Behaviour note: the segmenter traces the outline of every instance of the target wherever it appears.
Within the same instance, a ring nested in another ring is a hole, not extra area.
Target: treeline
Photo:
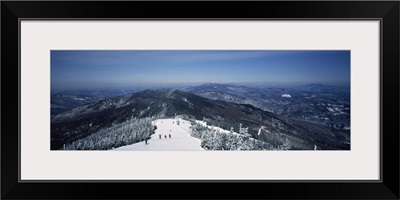
[[[179,115],[179,119],[180,118],[190,121],[192,125],[191,128],[191,134],[192,136],[200,139],[202,148],[209,150],[291,150],[295,149],[287,138],[283,137],[278,133],[272,133],[272,130],[269,130],[270,134],[263,134],[262,140],[257,137],[257,133],[249,134],[250,130],[249,127],[244,127],[241,123],[237,124],[238,123],[229,122],[221,120],[215,120],[204,117],[202,121],[213,126],[222,128],[225,130],[230,130],[230,133],[219,132],[215,130],[196,123],[194,118],[186,115]],[[266,127],[260,127],[258,131],[266,132]]]
[[[63,146],[62,149],[67,150],[107,150],[143,141],[155,132],[156,127],[151,122],[157,118],[151,117],[144,118],[132,118],[124,122],[117,124],[115,124],[110,127],[105,128],[84,138],[80,139],[69,144]]]
[[[243,134],[227,133],[219,132],[215,130],[196,124],[192,124],[192,129],[191,136],[201,139],[201,147],[207,150],[273,150],[273,146],[260,140],[255,139],[251,137],[250,138],[248,134],[242,135]]]

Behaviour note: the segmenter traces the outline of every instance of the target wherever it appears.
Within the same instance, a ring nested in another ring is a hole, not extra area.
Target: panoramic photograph
[[[51,96],[51,121],[50,138],[51,150],[157,151],[263,151],[350,150],[350,50],[345,50],[52,50],[50,72]]]

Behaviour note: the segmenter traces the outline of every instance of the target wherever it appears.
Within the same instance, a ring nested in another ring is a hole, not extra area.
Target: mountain
[[[226,84],[218,84],[211,83],[203,85],[183,88],[183,91],[214,100],[221,100],[234,103],[245,104],[249,104],[261,109],[288,117],[310,122],[317,123],[340,129],[349,129],[350,125],[350,88],[333,86],[329,86],[321,84],[315,84],[303,85],[295,87],[279,88],[255,88]]]
[[[137,90],[133,89],[129,89],[125,90],[122,89],[118,90],[108,90],[88,90],[66,91],[51,91],[51,116],[53,117],[58,114],[69,110],[73,108],[91,103],[101,100],[117,96],[123,95],[137,91]]]
[[[260,109],[248,104],[237,104],[224,101],[207,99],[196,95],[178,90],[165,89],[147,90],[118,97],[103,100],[86,105],[81,106],[59,114],[53,117],[51,121],[51,149],[59,149],[63,144],[67,144],[90,135],[100,130],[128,120],[134,118],[142,118],[152,116],[156,116],[160,118],[169,118],[179,115],[183,115],[188,118],[206,121],[208,123],[222,128],[228,130],[232,128],[236,131],[241,123],[243,127],[248,127],[248,133],[254,138],[276,145],[283,143],[286,139],[290,141],[294,149],[313,149],[315,144],[320,149],[349,149],[350,134],[349,130],[339,130],[320,125],[302,121],[291,119],[287,117],[266,111]]]

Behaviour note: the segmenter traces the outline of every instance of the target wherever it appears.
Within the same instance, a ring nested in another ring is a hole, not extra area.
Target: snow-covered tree
[[[285,137],[285,142],[277,148],[279,149],[277,150],[290,150],[292,148],[290,143],[288,139],[286,138]]]
[[[86,137],[79,140],[73,142],[65,146],[65,150],[106,150],[122,146],[131,144],[142,141],[146,138],[150,137],[151,134],[153,134],[156,128],[151,122],[156,118],[143,118],[137,119],[132,117],[131,119],[121,123],[117,124],[115,123],[111,126],[100,130]]]
[[[245,135],[249,134],[248,133],[248,127],[244,128],[241,128],[240,130],[240,134]]]
[[[224,132],[216,131],[201,125],[197,124],[193,124],[192,127],[191,135],[200,139],[202,148],[209,150],[264,150],[268,149],[268,150],[272,149],[272,145],[266,143],[260,140],[255,139],[251,138],[247,135],[238,134],[234,133],[231,128],[231,132]]]

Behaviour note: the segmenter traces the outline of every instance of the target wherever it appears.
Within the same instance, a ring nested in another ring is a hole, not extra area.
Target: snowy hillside
[[[157,127],[156,131],[151,136],[147,143],[144,141],[116,148],[112,150],[125,151],[186,151],[209,150],[286,150],[290,149],[290,143],[288,148],[284,149],[280,146],[275,148],[268,144],[250,137],[250,135],[243,133],[238,133],[220,128],[215,126],[209,125],[205,122],[200,120],[190,120],[190,121],[179,118],[172,119],[159,119],[152,122]],[[242,130],[247,130],[247,128],[243,128]],[[170,133],[172,137],[168,137]]]
[[[237,104],[224,101],[207,99],[196,95],[177,90],[165,89],[158,90],[147,90],[118,97],[103,100],[75,108],[51,118],[51,150],[107,150],[144,141],[145,138],[152,137],[147,146],[135,146],[131,148],[156,148],[148,146],[155,143],[156,139],[160,142],[159,134],[164,135],[174,131],[180,136],[193,137],[201,140],[201,148],[209,150],[244,150],[277,149],[289,141],[293,149],[312,150],[316,144],[319,149],[349,149],[349,130],[334,129],[330,127],[292,119],[284,116],[265,111],[247,104]],[[165,125],[160,121],[156,121],[157,128],[153,125],[154,120],[175,118],[175,116],[181,116],[185,123],[178,125],[173,123]],[[336,104],[332,104],[327,107],[337,110],[342,109]],[[184,148],[185,143],[181,143],[179,148]],[[189,124],[183,125],[190,122],[192,126],[189,132]],[[173,132],[171,139],[177,138]],[[325,112],[331,112],[324,107]],[[167,145],[163,142],[158,145]]]
[[[204,150],[201,147],[201,140],[190,136],[190,122],[177,118],[175,119],[162,119],[156,120],[152,123],[157,126],[155,134],[151,135],[151,139],[147,141],[146,145],[144,141],[130,145],[125,146],[114,149],[115,150],[138,150],[161,151],[167,150],[170,151],[187,151]],[[172,134],[170,139],[169,134]]]
[[[244,128],[240,123],[239,133],[233,131],[233,126],[230,131],[211,125],[207,125],[207,122],[195,120],[191,128],[191,135],[197,138],[201,139],[201,146],[206,150],[290,150],[291,146],[288,140],[286,139],[287,148],[282,148],[282,145],[277,146],[275,147],[270,144],[254,138],[248,133],[248,127]]]

